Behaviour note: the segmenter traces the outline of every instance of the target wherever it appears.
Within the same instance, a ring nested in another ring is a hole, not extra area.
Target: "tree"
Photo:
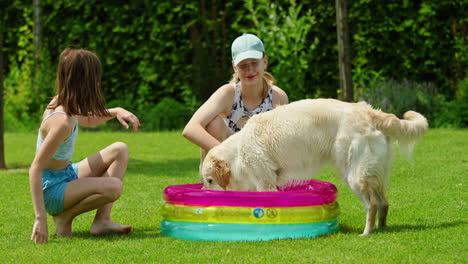
[[[33,0],[33,33],[34,37],[33,41],[34,45],[34,60],[33,77],[32,75],[33,81],[33,91],[37,91],[38,90],[37,83],[38,76],[37,75],[40,64],[40,57],[42,37],[42,32],[41,13],[40,0]]]
[[[348,19],[346,5],[346,0],[336,0],[336,14],[337,32],[339,55],[339,62],[340,84],[340,88],[342,92],[344,100],[349,102],[353,101],[353,91],[351,75],[350,56],[349,32],[348,23]]]
[[[4,148],[4,130],[3,109],[4,111],[3,102],[3,96],[4,92],[3,81],[3,32],[4,23],[3,25],[4,12],[4,8],[1,8],[0,11],[0,166],[1,170],[6,168]]]

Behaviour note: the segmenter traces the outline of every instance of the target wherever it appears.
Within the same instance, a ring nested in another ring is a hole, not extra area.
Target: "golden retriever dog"
[[[289,180],[298,180],[311,178],[327,163],[331,164],[339,170],[343,179],[357,197],[361,198],[366,210],[366,224],[362,235],[367,235],[374,230],[375,217],[379,214],[378,227],[385,227],[388,208],[388,202],[385,196],[386,187],[389,179],[393,156],[393,143],[398,143],[401,153],[411,155],[414,144],[421,138],[428,128],[427,118],[416,112],[410,110],[404,114],[404,119],[399,119],[395,115],[376,110],[366,103],[349,103],[331,99],[306,99],[281,106],[271,111],[256,115],[249,120],[241,131],[233,135],[209,151],[202,165],[201,175],[204,189],[217,189],[245,191],[277,191],[277,186],[284,186]]]

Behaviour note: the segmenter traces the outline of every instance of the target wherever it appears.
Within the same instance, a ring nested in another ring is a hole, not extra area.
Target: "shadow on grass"
[[[177,177],[184,177],[188,175],[198,174],[199,159],[179,159],[159,161],[152,161],[135,159],[131,158],[129,162],[128,172],[142,174],[149,176],[155,176],[163,174],[164,176]]]
[[[14,163],[7,163],[6,168],[1,168],[0,171],[15,171],[28,170],[31,164],[29,163],[26,164],[22,163],[18,163],[12,162]]]
[[[127,234],[119,234],[98,236],[94,236],[89,233],[89,231],[79,231],[73,232],[73,237],[75,238],[93,240],[104,240],[108,241],[119,240],[136,240],[153,239],[162,237],[166,237],[161,233],[159,228],[150,229],[140,228],[134,228],[131,233]]]
[[[177,177],[181,177],[189,175],[198,175],[199,159],[177,159],[160,161],[152,161],[142,160],[130,158],[127,171],[133,173],[143,174],[149,176],[155,176],[158,174],[162,174],[166,176]],[[9,173],[16,173],[14,172],[23,173],[28,172],[29,166],[30,164],[25,165],[9,164],[7,169],[0,169],[0,172]]]
[[[459,221],[448,222],[439,224],[429,225],[421,224],[411,225],[413,224],[394,225],[389,225],[383,228],[376,228],[373,233],[394,233],[413,232],[417,232],[438,229],[442,229],[460,226],[468,224],[468,221],[457,220]],[[351,227],[340,223],[340,228],[339,233],[348,234],[361,234],[364,229],[364,225],[363,224],[362,229],[356,228]]]
[[[443,229],[460,226],[465,225],[468,223],[467,221],[459,220],[456,221],[448,222],[437,224],[427,225],[429,224],[404,225],[406,224],[400,225],[390,225],[381,230],[383,231],[381,232],[389,232],[393,233],[402,232],[416,232],[434,229]]]
[[[338,224],[340,224],[340,228],[337,232],[337,233],[350,234],[358,234],[363,230],[359,230],[355,228],[350,227],[341,223]]]

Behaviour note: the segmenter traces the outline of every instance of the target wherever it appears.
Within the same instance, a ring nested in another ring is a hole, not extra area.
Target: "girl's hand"
[[[138,131],[138,128],[140,125],[139,119],[132,113],[128,111],[123,108],[118,108],[117,114],[116,117],[121,124],[127,129],[129,128],[129,126],[127,122],[130,122],[131,123],[133,128],[132,131],[134,132]]]
[[[31,241],[35,242],[37,244],[42,244],[48,242],[48,228],[47,223],[46,221],[36,220],[33,226],[32,234],[31,237]]]

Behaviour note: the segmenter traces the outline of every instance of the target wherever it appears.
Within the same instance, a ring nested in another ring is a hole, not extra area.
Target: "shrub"
[[[191,112],[187,108],[186,106],[177,101],[172,98],[166,97],[161,100],[151,111],[149,111],[147,116],[145,116],[145,120],[150,124],[151,129],[160,130],[170,130],[183,128],[188,121],[191,116]]]
[[[456,97],[458,100],[462,100],[463,101],[468,102],[468,75],[462,80],[460,80],[457,86]]]
[[[433,113],[429,114],[428,120],[429,119],[432,127],[457,128],[468,128],[468,101],[464,100],[457,99],[452,101],[447,101],[442,98],[437,105],[436,109]]]
[[[436,106],[436,88],[430,83],[417,83],[406,80],[399,82],[392,79],[388,79],[377,75],[362,86],[357,88],[357,92],[358,100],[364,100],[376,108],[378,108],[386,112],[393,113],[401,117],[405,111],[414,110],[423,113],[430,113]]]
[[[107,108],[122,107],[135,114],[139,119],[141,126],[138,130],[145,131],[150,131],[173,130],[183,128],[188,121],[192,114],[191,107],[181,103],[170,97],[165,97],[160,102],[155,105],[149,103],[143,104],[137,104],[132,101],[134,100],[113,100],[107,104]],[[101,130],[110,130],[115,131],[126,130],[117,120],[108,122],[100,126],[91,128],[83,128],[86,130],[90,130],[94,131]]]
[[[312,12],[312,8],[306,7],[294,0],[290,0],[277,3],[265,0],[255,3],[251,0],[245,0],[245,7],[250,14],[254,26],[247,31],[258,35],[266,45],[266,53],[269,57],[269,71],[275,76],[277,83],[288,95],[291,100],[295,100],[314,96],[314,87],[308,79],[308,74],[313,68],[310,64],[316,54],[316,50],[320,40],[316,37],[308,41],[307,36],[313,31],[313,26],[317,23],[316,18]]]
[[[411,110],[417,111],[423,114],[428,120],[431,127],[468,127],[468,101],[460,97],[460,98],[451,101],[447,101],[443,95],[437,93],[436,88],[432,83],[418,83],[405,80],[399,82],[392,79],[387,79],[376,73],[371,73],[366,77],[362,77],[358,80],[356,90],[358,100],[363,100],[375,107],[389,113],[393,113],[401,117],[406,111]]]
[[[13,63],[10,72],[4,81],[4,112],[5,130],[10,132],[27,131],[31,131],[37,128],[40,123],[42,113],[50,99],[54,94],[54,68],[47,63],[43,63],[37,70],[37,77],[33,79],[33,61],[27,60],[22,64]]]

